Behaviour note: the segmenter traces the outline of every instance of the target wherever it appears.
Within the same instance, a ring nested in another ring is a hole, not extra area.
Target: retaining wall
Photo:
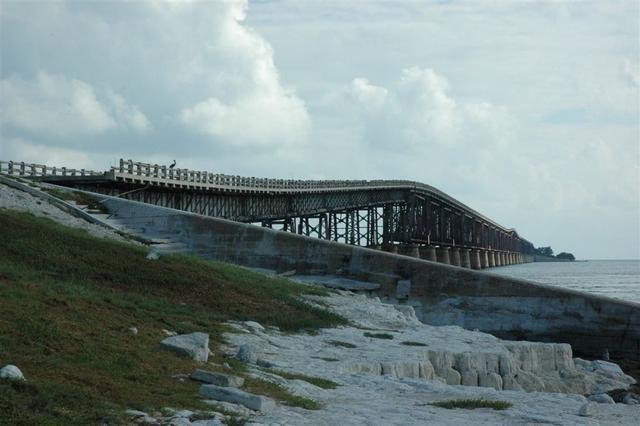
[[[195,253],[205,258],[248,266],[310,274],[332,274],[379,283],[378,295],[392,302],[412,304],[423,322],[438,325],[457,325],[469,329],[477,329],[506,338],[570,343],[578,353],[599,357],[606,347],[612,356],[640,360],[640,304],[632,303],[512,278],[460,268],[375,250],[317,239],[226,220],[201,216],[176,210],[100,195],[98,199],[110,213],[147,233],[172,234],[183,242]],[[404,291],[409,283],[408,298],[397,292],[399,279]]]

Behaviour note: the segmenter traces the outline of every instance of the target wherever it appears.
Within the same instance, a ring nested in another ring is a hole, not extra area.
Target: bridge
[[[50,183],[204,215],[253,224],[312,237],[382,250],[469,268],[478,269],[531,261],[533,246],[513,229],[505,227],[441,191],[424,183],[402,180],[293,180],[245,177],[170,167],[121,159],[117,165],[104,172],[100,172],[9,161],[0,161],[0,174],[22,176]]]

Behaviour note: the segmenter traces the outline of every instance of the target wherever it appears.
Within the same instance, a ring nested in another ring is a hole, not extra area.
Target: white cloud
[[[26,80],[16,76],[5,78],[0,81],[0,91],[2,98],[0,105],[0,119],[3,126],[9,126],[39,134],[59,136],[98,134],[120,127],[146,131],[150,126],[146,117],[136,106],[128,104],[122,96],[109,91],[107,98],[100,102],[92,85],[77,79],[69,79],[63,76],[39,72],[34,80]]]
[[[399,79],[388,88],[374,85],[364,78],[356,78],[346,90],[347,94],[361,107],[365,141],[375,144],[388,146],[394,149],[404,149],[411,147],[418,149],[436,146],[454,147],[466,143],[472,137],[476,146],[505,145],[510,137],[511,118],[506,107],[493,105],[489,102],[459,102],[450,95],[450,87],[446,78],[433,70],[416,67],[412,67],[403,70]],[[338,97],[336,102],[343,101]]]
[[[273,60],[273,51],[270,45],[254,31],[241,25],[246,16],[247,2],[230,2],[228,12],[215,38],[210,40],[208,55],[225,57],[230,61],[227,66],[210,69],[215,76],[212,90],[209,97],[183,109],[180,115],[181,122],[192,129],[214,137],[232,145],[270,145],[274,146],[306,143],[310,125],[310,118],[303,102],[293,91],[282,86],[278,71]]]

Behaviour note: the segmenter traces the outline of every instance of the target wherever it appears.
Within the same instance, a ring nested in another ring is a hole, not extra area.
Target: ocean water
[[[493,268],[486,271],[494,273],[582,291],[629,301],[640,303],[640,260],[589,260],[577,262],[538,262]]]

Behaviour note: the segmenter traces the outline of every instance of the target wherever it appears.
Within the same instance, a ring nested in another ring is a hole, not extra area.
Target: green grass
[[[458,400],[451,400],[435,402],[430,405],[442,408],[449,409],[457,409],[455,408],[467,409],[490,408],[496,410],[504,410],[510,408],[513,404],[503,401],[495,401],[479,399],[462,399]]]
[[[278,384],[265,380],[254,378],[246,378],[243,390],[253,393],[258,394],[268,395],[286,405],[303,408],[309,410],[317,410],[323,407],[322,405],[311,399],[291,394],[285,388]]]
[[[69,201],[73,201],[77,203],[77,204],[86,205],[90,208],[93,209],[104,211],[104,207],[100,204],[92,197],[83,193],[72,191],[67,191],[55,188],[42,188],[42,191],[46,192],[53,196],[62,200]]]
[[[355,348],[358,347],[354,344],[347,342],[335,340],[331,340],[331,341],[326,342],[334,346],[339,347],[351,348]]]
[[[394,336],[388,333],[377,333],[363,332],[364,336],[367,337],[381,339],[392,339],[395,337]]]
[[[226,328],[220,323],[227,320],[252,320],[290,332],[313,330],[347,323],[342,317],[304,303],[298,296],[305,294],[325,295],[326,291],[320,288],[297,285],[285,279],[268,277],[226,264],[209,262],[183,255],[164,256],[158,261],[146,260],[146,248],[90,236],[83,231],[64,227],[44,218],[0,209],[0,227],[3,242],[0,246],[0,365],[16,364],[28,378],[26,383],[0,382],[0,423],[21,424],[93,424],[103,421],[122,422],[122,410],[129,408],[152,412],[165,406],[194,409],[206,409],[197,398],[197,383],[176,381],[170,377],[177,373],[191,373],[198,365],[159,348],[159,342],[165,337],[161,329],[170,329],[182,333],[201,331],[210,333],[213,351]],[[134,337],[126,329],[135,325],[140,332]],[[243,368],[228,360],[234,369]]]
[[[287,372],[279,370],[273,369],[266,369],[264,370],[270,373],[275,374],[286,379],[295,380],[302,380],[321,388],[326,389],[334,389],[339,386],[337,383],[327,379],[316,377],[304,375],[305,374]]]
[[[405,341],[401,342],[402,345],[411,346],[418,346],[423,347],[428,346],[427,344],[419,342],[411,341]]]

